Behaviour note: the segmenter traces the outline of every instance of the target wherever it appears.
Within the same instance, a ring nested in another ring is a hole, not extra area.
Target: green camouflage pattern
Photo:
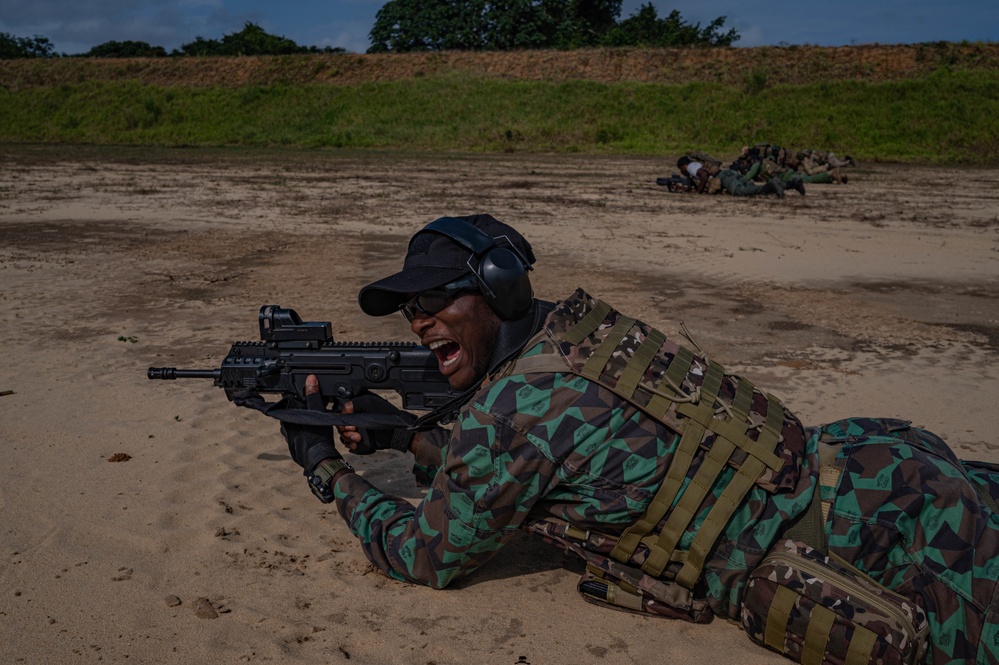
[[[814,477],[801,471],[816,467],[815,450],[807,451],[803,427],[793,415],[784,410],[780,440],[774,453],[780,461],[779,469],[764,468],[751,492],[714,545],[715,556],[706,563],[703,578],[709,590],[702,598],[672,583],[682,565],[682,560],[700,527],[736,471],[745,463],[748,453],[737,447],[728,461],[728,466],[713,484],[681,538],[678,548],[681,560],[670,564],[659,579],[643,574],[640,568],[650,554],[643,540],[628,560],[619,562],[609,557],[618,539],[603,536],[599,543],[589,542],[586,560],[603,578],[641,590],[646,611],[700,622],[710,619],[707,609],[734,619],[739,611],[739,596],[746,573],[756,565],[779,527],[803,511],[813,493]],[[578,343],[565,341],[566,334],[596,307],[598,301],[579,289],[573,296],[558,304],[544,327],[553,348],[544,347],[542,353],[557,352],[574,374],[581,374],[590,358],[603,346],[608,335],[624,317],[612,308],[593,333]],[[599,375],[589,377],[614,392],[620,394],[619,383],[629,364],[655,329],[636,320],[603,365]],[[681,346],[666,337],[647,366],[633,393],[618,396],[646,410],[658,392],[665,390],[662,379]],[[677,404],[696,401],[710,363],[706,358],[696,355],[681,382],[672,389],[675,400],[660,418],[677,437],[684,431],[686,417],[677,412]],[[753,388],[750,409],[742,426],[749,438],[755,440],[770,408],[767,395]],[[732,405],[740,377],[726,373],[716,399],[716,420],[731,421]],[[717,435],[706,430],[680,495],[688,488]],[[551,540],[559,540],[548,526],[534,525],[534,531]],[[657,536],[673,512],[668,510],[652,533]],[[672,464],[675,446],[665,462]]]
[[[618,535],[643,514],[655,495],[676,452],[682,420],[672,409],[661,423],[605,386],[569,372],[563,373],[513,374],[488,382],[461,412],[449,441],[441,447],[441,465],[431,480],[426,498],[416,506],[377,491],[360,477],[348,477],[336,484],[338,507],[374,564],[395,578],[441,587],[477,568],[494,555],[515,530],[552,518],[605,536],[589,550],[591,563],[627,578],[630,567],[607,560]],[[706,563],[696,599],[688,592],[669,591],[697,600],[694,614],[705,618],[703,607],[729,618],[738,618],[742,588],[750,571],[760,561],[784,524],[808,507],[814,486],[815,450],[807,451],[803,427],[789,412],[784,419],[784,437],[775,452],[783,463],[778,472],[767,468],[725,527]],[[680,541],[679,550],[688,550],[702,522],[747,455],[738,449],[720,474]],[[545,325],[554,339],[596,301],[579,291],[555,308]],[[524,356],[556,352],[582,361],[589,349],[560,346],[551,337],[524,352]],[[667,339],[645,381],[655,382],[679,346]],[[698,356],[682,385],[683,391],[696,392],[708,362]],[[751,418],[759,425],[766,416],[767,400],[763,393],[754,393]],[[621,349],[634,348],[651,329],[638,321]],[[737,377],[726,376],[718,401],[732,403]],[[707,437],[688,473],[694,475],[713,435]],[[647,553],[642,546],[635,552],[633,564],[640,565]],[[620,314],[612,311],[602,327],[612,326]],[[675,575],[680,563],[673,563],[665,576]],[[609,365],[627,360],[623,351]],[[604,378],[612,384],[613,369]]]
[[[440,431],[419,446],[416,457],[418,475],[430,480],[426,498],[417,504],[381,492],[359,475],[348,474],[335,485],[337,507],[374,565],[394,578],[441,588],[488,562],[517,529],[526,529],[579,555],[588,562],[590,572],[643,593],[643,611],[701,622],[715,614],[738,621],[748,578],[789,525],[809,504],[817,483],[819,441],[839,449],[834,462],[841,471],[834,491],[826,496],[831,506],[825,526],[829,549],[880,584],[916,603],[924,612],[931,628],[926,663],[999,663],[999,592],[999,519],[983,497],[999,495],[999,468],[960,462],[938,436],[899,420],[855,418],[805,430],[791,414],[785,414],[782,440],[775,450],[783,463],[780,469],[764,472],[720,533],[693,592],[669,581],[680,563],[670,565],[660,580],[647,577],[638,569],[644,554],[641,546],[627,564],[608,556],[624,530],[642,516],[661,484],[676,452],[684,419],[671,408],[661,422],[648,416],[641,388],[629,402],[613,392],[616,371],[610,368],[595,381],[576,375],[569,367],[587,356],[586,344],[560,345],[558,337],[596,301],[580,291],[559,305],[546,322],[547,337],[527,347],[521,358],[554,353],[568,360],[565,372],[512,373],[491,378],[461,411],[449,438]],[[705,517],[742,460],[735,454],[724,468],[679,542],[679,550],[688,550]],[[709,361],[697,355],[679,393],[695,395]],[[666,339],[642,383],[655,383],[662,366],[680,346]],[[610,364],[620,361],[652,329],[637,321]],[[740,378],[726,375],[717,400],[722,417]],[[753,391],[752,422],[759,422],[769,405],[763,394]],[[712,442],[705,440],[691,469],[692,474]],[[601,326],[612,327],[616,311]]]
[[[825,425],[815,432],[826,441],[842,443],[836,462],[842,471],[826,525],[829,551],[849,562],[880,584],[916,602],[926,613],[930,626],[929,663],[999,663],[999,516],[989,506],[999,494],[999,472],[994,465],[961,462],[939,436],[898,419],[852,418]]]
[[[929,625],[925,614],[917,604],[876,584],[857,570],[848,567],[799,542],[787,540],[777,544],[772,552],[751,575],[742,612],[742,625],[753,641],[783,653],[796,662],[803,661],[804,645],[810,622],[819,621],[817,607],[827,608],[835,616],[829,627],[825,649],[825,662],[844,663],[857,629],[873,632],[870,649],[863,649],[868,662],[896,665],[920,662],[925,652]],[[793,603],[784,615],[780,602],[779,587],[793,591]],[[767,625],[773,613],[779,622],[786,620],[784,631],[769,636]],[[768,637],[775,640],[768,645]]]
[[[544,328],[551,341],[540,352],[558,352],[572,372],[580,375],[587,361],[624,316],[612,308],[594,332],[578,344],[566,342],[564,336],[576,323],[591,312],[599,301],[578,289],[571,297],[559,303],[547,319]],[[779,443],[775,453],[783,462],[779,471],[767,468],[756,482],[770,492],[793,490],[798,484],[805,455],[805,431],[800,422],[789,412],[785,410]],[[614,391],[625,369],[654,328],[640,321],[635,321],[628,333],[617,345],[596,380]],[[667,337],[647,367],[634,393],[626,397],[642,409],[647,409],[671,363],[681,347]],[[710,362],[703,356],[694,355],[692,364],[676,391],[676,400],[666,412],[663,421],[673,433],[682,433],[685,418],[677,412],[676,405],[688,401],[690,396],[696,395],[703,383]],[[717,399],[717,418],[728,421],[737,386],[744,379],[732,374],[725,374]],[[767,394],[754,388],[752,402],[746,425],[752,438],[756,437],[768,414]],[[748,454],[738,448],[729,462],[737,470]],[[715,435],[708,432],[702,442],[703,449],[710,448]]]

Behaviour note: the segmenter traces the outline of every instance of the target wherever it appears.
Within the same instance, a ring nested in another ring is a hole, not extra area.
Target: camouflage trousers
[[[841,446],[834,461],[841,471],[835,490],[828,488],[832,502],[826,524],[829,548],[883,585],[920,604],[930,621],[930,646],[927,663],[999,663],[999,515],[995,508],[999,492],[999,465],[960,461],[938,436],[900,420],[855,418],[822,426],[822,441]]]
[[[800,177],[803,183],[810,184],[829,184],[834,182],[834,178],[831,172],[823,172],[811,175],[805,174],[801,174],[793,170],[787,169],[782,172],[777,176],[782,183],[786,185],[790,181],[796,178]]]
[[[722,170],[717,177],[721,184],[723,189],[733,196],[755,196],[765,193],[763,187],[759,186],[740,174],[732,170]]]

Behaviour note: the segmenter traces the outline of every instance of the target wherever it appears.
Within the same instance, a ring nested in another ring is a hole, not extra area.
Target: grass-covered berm
[[[614,49],[501,53],[342,54],[234,58],[58,59],[0,61],[0,142],[183,146],[272,146],[366,148],[427,151],[661,155],[696,149],[727,155],[755,142],[831,150],[865,161],[989,165],[999,163],[999,43],[934,43],[914,45],[870,45],[833,48],[802,46],[696,49]]]

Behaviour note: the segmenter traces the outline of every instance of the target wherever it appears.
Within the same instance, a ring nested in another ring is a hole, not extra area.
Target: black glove
[[[362,439],[357,448],[351,451],[355,454],[364,455],[370,454],[378,450],[392,449],[408,453],[414,432],[405,428],[387,429],[374,429],[358,428],[357,432],[361,435]],[[395,415],[401,418],[406,424],[410,425],[416,422],[417,416],[398,408],[383,398],[373,393],[365,393],[352,399],[354,413],[368,413],[390,415]]]
[[[342,459],[342,455],[336,450],[333,441],[333,427],[328,425],[323,426],[305,425],[282,423],[280,430],[287,442],[292,459],[303,468],[306,476],[311,475],[318,464],[326,459]],[[325,411],[322,395],[317,393],[306,396],[306,401],[304,405],[296,398],[286,398],[289,408],[304,408],[317,411]]]

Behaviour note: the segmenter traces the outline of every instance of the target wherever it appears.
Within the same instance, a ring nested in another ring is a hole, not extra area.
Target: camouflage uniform
[[[724,169],[716,176],[725,191],[734,196],[750,196],[765,195],[773,192],[764,186],[758,185],[748,178],[731,169]]]
[[[835,460],[841,472],[825,526],[829,549],[883,585],[915,601],[927,614],[930,626],[930,663],[999,663],[999,514],[995,509],[995,497],[999,496],[999,469],[994,465],[960,461],[938,436],[901,420],[856,418],[826,425],[812,432],[826,441],[843,444]]]
[[[774,177],[778,178],[780,182],[786,186],[795,178],[800,178],[804,184],[827,184],[841,181],[841,177],[838,172],[824,171],[812,174],[800,173],[791,168],[779,165],[773,159],[765,158],[754,163],[744,175],[747,179],[759,182],[765,182]]]
[[[796,154],[792,164],[801,172],[810,175],[845,167],[856,165],[852,158],[841,159],[835,156],[832,152],[808,149],[800,151]]]
[[[426,498],[417,505],[380,492],[360,476],[348,474],[335,485],[338,508],[370,560],[391,577],[440,588],[486,563],[517,529],[524,528],[583,556],[591,574],[608,575],[667,602],[646,602],[639,609],[696,621],[709,620],[713,613],[736,620],[748,575],[793,521],[809,507],[818,482],[818,446],[840,445],[836,464],[842,469],[838,490],[826,498],[832,505],[826,525],[830,547],[880,582],[922,603],[937,625],[934,630],[933,663],[967,657],[980,636],[986,636],[978,662],[998,662],[993,597],[999,561],[999,520],[977,500],[974,486],[962,479],[947,448],[929,433],[869,435],[868,421],[850,421],[807,430],[776,401],[737,377],[724,375],[717,390],[719,411],[741,414],[752,436],[719,461],[711,457],[729,441],[708,431],[691,453],[682,436],[699,405],[670,402],[660,419],[648,416],[663,393],[655,390],[629,400],[621,398],[620,373],[583,377],[568,367],[586,361],[593,348],[564,341],[565,328],[595,309],[595,300],[578,290],[547,318],[544,335],[536,336],[513,366],[497,369],[462,409],[450,438],[424,436],[416,453],[417,475],[431,480]],[[653,526],[652,536],[660,535],[681,509],[684,496],[700,494],[689,517],[678,521],[676,549],[658,578],[641,572],[656,549],[642,540],[624,562],[609,556],[630,528],[652,511],[659,491],[667,483],[677,483],[680,494]],[[725,491],[744,468],[756,468],[742,446],[763,440],[768,429],[775,444],[770,467],[751,474],[755,480],[712,539],[696,578],[683,588],[676,583],[697,555],[700,531],[712,531],[711,520],[728,495]],[[629,332],[606,367],[648,347],[659,350],[635,385],[663,384],[663,370],[686,351],[644,324],[611,311],[600,325],[602,334],[622,323]],[[713,363],[694,355],[679,388],[693,396],[706,389]],[[564,358],[567,371],[517,371],[520,367],[548,357]],[[995,493],[999,487],[999,474],[984,468],[977,477]],[[700,488],[701,470],[717,464],[715,480]],[[935,495],[948,499],[931,511]],[[681,477],[667,476],[671,468],[681,468]],[[709,403],[708,420],[720,418]],[[688,453],[687,467],[677,460]]]

